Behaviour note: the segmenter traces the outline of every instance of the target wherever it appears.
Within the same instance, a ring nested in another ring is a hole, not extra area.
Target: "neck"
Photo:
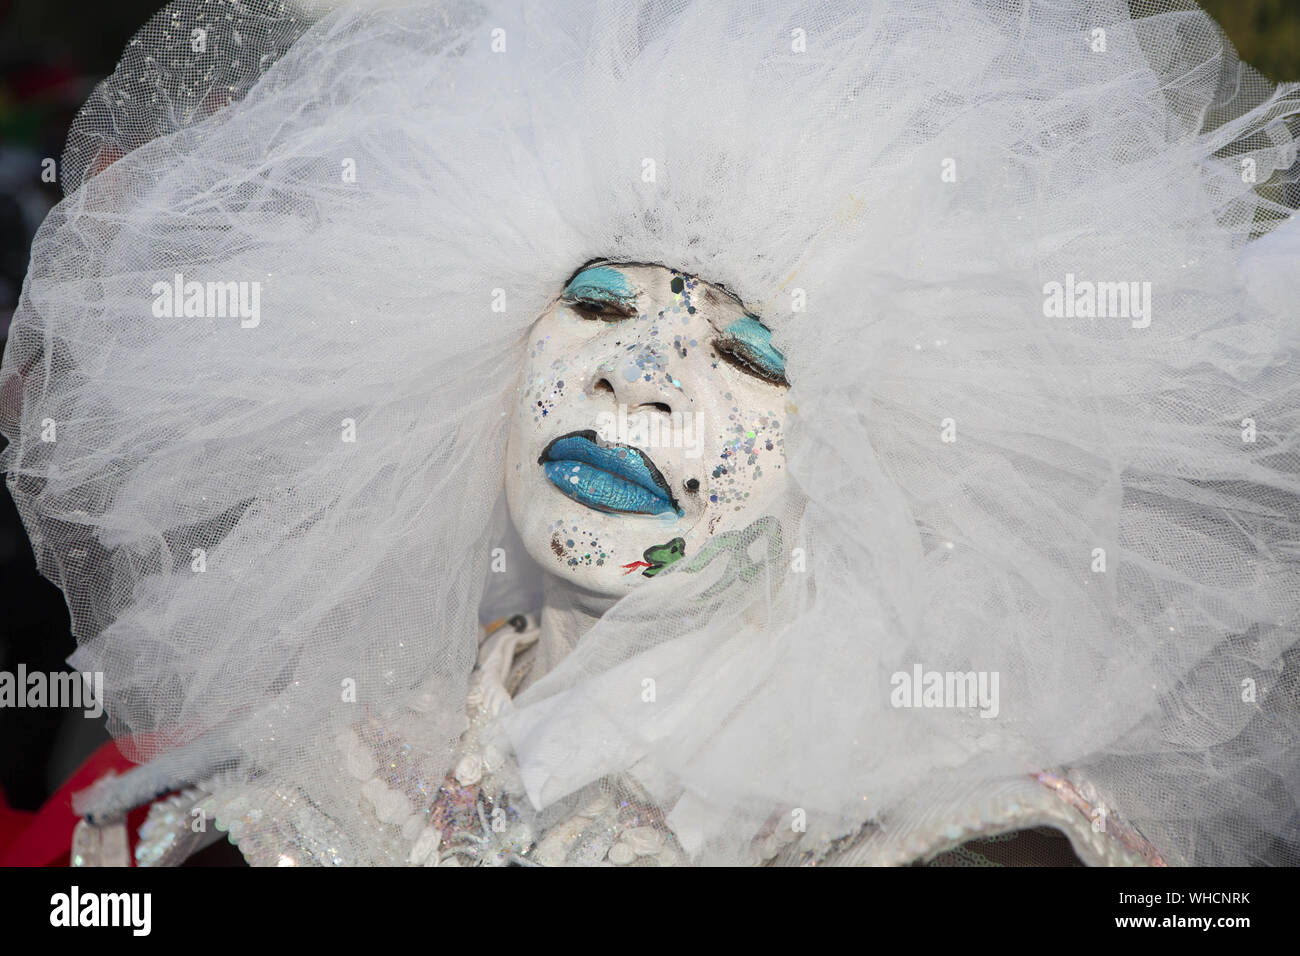
[[[572,651],[580,639],[618,599],[575,587],[558,576],[547,574],[544,583],[543,606],[540,619],[540,631],[535,659],[525,685],[532,684],[549,672]]]

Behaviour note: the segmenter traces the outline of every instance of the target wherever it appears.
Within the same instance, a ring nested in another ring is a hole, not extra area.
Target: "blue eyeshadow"
[[[626,277],[616,269],[604,266],[597,266],[583,270],[571,280],[564,292],[564,298],[571,300],[585,301],[622,306],[632,304],[635,298],[635,291]]]
[[[771,344],[771,331],[753,316],[745,316],[734,321],[725,328],[724,333],[735,343],[743,348],[745,358],[774,378],[784,378],[785,374],[784,356]]]

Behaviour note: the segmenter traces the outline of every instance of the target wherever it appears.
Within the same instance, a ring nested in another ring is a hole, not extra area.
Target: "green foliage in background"
[[[1200,4],[1221,26],[1233,42],[1240,58],[1274,81],[1300,81],[1300,0],[1200,0]]]

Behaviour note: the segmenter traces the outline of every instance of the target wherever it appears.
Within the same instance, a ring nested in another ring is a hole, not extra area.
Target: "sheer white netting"
[[[698,861],[747,860],[752,837],[798,808],[809,813],[808,841],[838,836],[869,820],[895,838],[958,807],[971,790],[1048,767],[1084,770],[1105,799],[1174,863],[1300,862],[1300,724],[1296,673],[1300,583],[1300,323],[1291,290],[1300,248],[1290,216],[1300,95],[1241,66],[1212,20],[1189,4],[958,2],[706,2],[391,4],[306,14],[282,3],[174,2],[144,29],[74,126],[63,168],[68,194],[41,229],[3,366],[4,466],[43,571],[67,593],[80,646],[72,664],[105,673],[111,724],[134,758],[156,761],[119,803],[214,770],[283,782],[327,809],[345,833],[356,804],[328,743],[360,713],[384,714],[419,691],[434,693],[442,729],[423,743],[430,764],[447,768],[476,648],[476,620],[519,608],[531,591],[526,556],[511,549],[506,576],[489,574],[492,548],[505,537],[500,497],[508,403],[527,329],[576,266],[594,257],[664,263],[734,288],[773,328],[792,380],[786,453],[801,494],[785,511],[646,582],[506,713],[500,729],[542,822],[593,785],[648,792]],[[1000,714],[890,706],[891,674],[924,670],[999,673]],[[1046,283],[1150,282],[1150,306],[1099,319],[1045,315]],[[154,306],[179,273],[186,282],[257,283],[257,316],[159,317]]]

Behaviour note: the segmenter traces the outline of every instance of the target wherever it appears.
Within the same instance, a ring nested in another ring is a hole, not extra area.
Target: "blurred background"
[[[112,71],[123,48],[146,20],[163,6],[162,0],[73,0],[72,5],[44,0],[0,0],[0,341],[7,333],[26,269],[32,236],[50,208],[61,199],[61,188],[49,172],[51,159],[58,162],[69,126],[96,83]],[[108,735],[103,720],[87,720],[80,710],[0,708],[0,851],[26,819],[22,812],[35,810]],[[62,594],[36,573],[33,555],[6,487],[0,488],[0,671],[58,672],[75,647]],[[1300,81],[1300,0],[1202,0],[1202,6],[1215,17],[1234,43],[1242,59],[1274,81]]]

